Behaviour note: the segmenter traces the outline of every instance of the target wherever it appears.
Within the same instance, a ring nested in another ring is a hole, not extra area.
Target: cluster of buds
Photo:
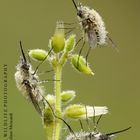
[[[78,72],[86,74],[91,75],[93,76],[94,74],[88,63],[86,61],[84,57],[80,56],[77,54],[73,53],[74,51],[75,46],[76,42],[76,36],[74,34],[70,35],[66,40],[64,30],[64,26],[63,22],[57,22],[56,26],[56,30],[54,34],[51,38],[49,42],[49,46],[51,50],[52,48],[52,54],[49,55],[47,60],[49,60],[54,67],[56,65],[56,61],[54,55],[59,54],[61,54],[60,63],[62,65],[63,65],[65,61],[69,59],[74,69],[76,69]],[[47,57],[48,53],[46,50],[39,49],[29,50],[29,55],[33,60],[42,61]]]
[[[74,69],[81,73],[94,76],[94,74],[92,70],[89,66],[84,57],[74,53],[74,49],[76,42],[76,36],[72,34],[66,40],[64,33],[64,26],[63,22],[57,22],[56,27],[55,33],[54,34],[51,38],[49,42],[49,46],[51,50],[52,48],[52,52],[49,56],[48,55],[48,52],[45,50],[38,49],[30,50],[29,52],[29,56],[34,60],[41,61],[45,61],[43,60],[48,56],[48,58],[48,59],[45,60],[49,60],[53,67],[57,64],[56,61],[57,61],[55,56],[54,58],[54,55],[59,54],[60,58],[59,59],[60,62],[59,62],[63,67],[63,65],[69,58],[70,62],[70,63]],[[63,117],[67,118],[76,119],[84,119],[87,117],[91,117],[100,115],[105,114],[108,112],[107,107],[103,106],[104,107],[98,107],[87,106],[79,104],[73,104],[75,105],[70,105],[65,108],[62,113]],[[66,107],[66,104],[70,103],[75,97],[76,95],[75,91],[71,90],[67,90],[69,91],[62,91],[61,96],[61,101],[63,106],[63,103]],[[55,104],[56,97],[53,95],[48,94],[45,98],[49,102],[51,106],[54,106]],[[48,109],[49,107],[46,102],[46,108],[44,112],[45,116],[44,117],[45,122],[48,117],[47,123],[49,120],[52,121],[49,116],[53,117],[50,115],[52,112]],[[77,65],[78,62],[78,67]]]

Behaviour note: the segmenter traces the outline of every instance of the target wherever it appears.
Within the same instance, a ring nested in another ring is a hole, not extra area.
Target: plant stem
[[[62,117],[60,116],[61,114],[61,65],[59,63],[59,58],[57,54],[56,55],[56,59],[58,63],[57,64],[55,71],[55,77],[56,75],[55,79],[56,79],[55,85],[55,89],[56,103],[55,105],[56,113],[57,116]],[[61,127],[61,120],[57,119],[56,120],[56,125],[55,129],[54,140],[59,140],[60,133]]]
[[[50,124],[48,125],[50,126],[46,126],[46,128],[47,140],[53,140],[54,138],[53,139],[54,135],[53,136],[54,128],[54,123]]]

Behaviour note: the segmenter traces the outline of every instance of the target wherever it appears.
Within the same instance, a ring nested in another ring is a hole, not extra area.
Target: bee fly
[[[44,90],[42,86],[41,87],[39,78],[36,73],[39,67],[42,63],[40,63],[37,67],[35,71],[33,71],[32,66],[27,60],[25,56],[25,54],[23,50],[21,40],[20,43],[20,47],[22,55],[20,61],[16,67],[17,70],[15,74],[15,78],[17,87],[22,93],[25,98],[29,101],[31,101],[34,106],[36,110],[41,116],[43,115],[42,113],[44,109],[45,103],[47,103],[51,110],[55,118],[59,119],[65,123],[71,133],[74,134],[74,133],[69,124],[63,119],[57,116],[56,115],[53,109],[53,108],[44,96]],[[48,52],[48,56],[52,50],[52,49]],[[59,82],[61,81],[59,80],[58,80]],[[44,59],[45,60],[47,57]]]
[[[75,137],[74,135],[70,135],[65,139],[68,140],[111,140],[114,135],[122,132],[126,131],[132,127],[128,127],[128,128],[121,130],[109,133],[104,134],[99,132],[83,132],[75,133]]]
[[[42,115],[42,110],[40,104],[41,102],[42,104],[42,98],[43,100],[42,95],[44,94],[44,90],[42,86],[40,85],[39,78],[35,72],[34,74],[34,72],[31,65],[27,60],[26,58],[23,50],[21,40],[20,43],[20,47],[22,55],[22,56],[20,60],[20,61],[16,67],[17,70],[15,74],[15,78],[17,87],[22,93],[25,98],[30,101],[31,101],[35,108],[37,112],[41,115]]]
[[[93,106],[93,119],[94,129],[92,131],[90,130],[88,118],[86,116],[86,120],[88,127],[89,131],[84,131],[83,127],[82,122],[83,121],[79,120],[80,121],[81,131],[79,132],[77,132],[73,135],[72,133],[66,137],[66,140],[111,140],[113,136],[114,136],[119,133],[129,130],[131,127],[126,128],[121,130],[108,133],[102,133],[97,130],[97,125],[99,124],[99,120],[100,121],[103,114],[101,115],[100,116],[97,121],[96,123],[95,116],[95,109]]]
[[[89,49],[86,56],[86,61],[88,56],[90,52],[91,47],[92,48],[96,48],[97,46],[106,44],[107,39],[109,39],[113,45],[114,47],[114,44],[110,37],[108,36],[108,32],[106,30],[104,22],[102,18],[99,14],[98,12],[93,9],[88,8],[90,7],[84,6],[83,6],[80,2],[77,6],[74,0],[72,0],[73,3],[77,12],[78,19],[83,30],[84,35],[77,43],[83,39],[84,39],[84,42],[81,49],[79,53],[79,57],[80,56],[85,43],[85,37],[89,44]]]

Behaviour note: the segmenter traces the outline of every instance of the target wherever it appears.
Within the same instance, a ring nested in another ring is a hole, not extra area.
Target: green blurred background
[[[139,108],[140,104],[140,61],[140,48],[139,44],[140,30],[139,26],[140,24],[140,1],[138,0],[87,0],[78,0],[83,3],[97,10],[102,16],[105,22],[111,37],[117,45],[119,52],[112,48],[110,44],[105,47],[93,50],[89,58],[90,64],[95,73],[94,77],[83,75],[78,73],[72,69],[70,65],[66,65],[63,72],[63,81],[62,90],[72,89],[77,92],[77,96],[73,103],[82,103],[90,105],[104,105],[108,106],[110,113],[102,119],[99,126],[99,130],[103,132],[108,132],[132,126],[132,129],[127,132],[120,134],[114,139],[119,140],[126,140],[139,139],[140,137],[139,129],[140,123],[140,112]],[[14,79],[15,67],[19,59],[20,54],[19,45],[19,40],[22,40],[25,51],[26,50],[34,48],[40,48],[47,49],[48,41],[54,32],[56,21],[61,20],[68,22],[75,22],[77,19],[75,10],[71,0],[0,0],[0,48],[1,80],[3,75],[3,64],[8,64],[8,106],[9,112],[13,113],[13,140],[46,140],[45,133],[41,120],[31,104],[28,103],[19,92],[16,87]],[[48,93],[53,93],[53,83],[50,82],[45,84]],[[80,126],[76,121],[71,125],[75,130],[79,130]],[[46,74],[46,79],[53,79],[53,74]],[[43,65],[40,70],[49,69],[48,65]],[[86,53],[88,45],[86,45],[83,55]],[[78,31],[78,37],[80,37],[80,31]],[[0,121],[2,126],[2,116]],[[2,94],[2,86],[0,89]]]

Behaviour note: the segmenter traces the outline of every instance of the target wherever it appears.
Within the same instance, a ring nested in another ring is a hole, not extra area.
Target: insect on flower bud
[[[86,117],[90,118],[89,117],[97,116],[105,114],[109,113],[108,112],[108,111],[106,106],[100,107],[84,106],[85,105],[74,104],[76,105],[72,105],[66,108],[64,112],[64,116],[68,118],[75,119],[86,119]]]
[[[29,51],[29,55],[33,60],[42,61],[46,58],[48,54],[45,50],[39,49],[34,49]]]
[[[86,64],[86,60],[81,56],[80,57],[76,54],[72,56],[71,61],[71,62],[74,67],[75,68],[80,72],[84,73],[85,74],[94,75],[94,74],[88,64]]]
[[[61,94],[61,101],[65,103],[66,102],[68,102],[72,101],[75,97],[76,96],[75,91],[70,90],[68,91],[63,91]]]
[[[56,53],[61,52],[64,48],[65,44],[64,31],[64,26],[63,22],[57,22],[56,25],[56,29],[55,33],[52,38],[51,41],[51,47],[52,47],[54,52]]]
[[[67,52],[68,52],[72,51],[75,46],[75,35],[71,35],[66,41],[66,49],[65,47],[66,51]]]

